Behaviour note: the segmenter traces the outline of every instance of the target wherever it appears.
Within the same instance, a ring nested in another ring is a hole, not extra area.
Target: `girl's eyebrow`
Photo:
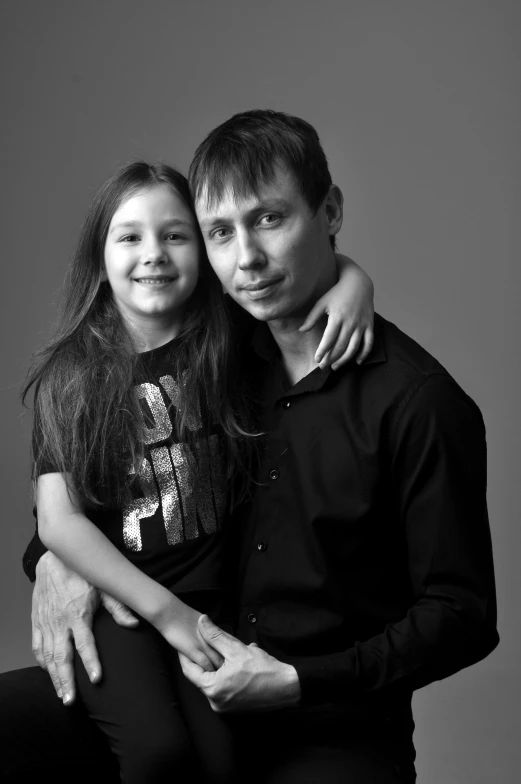
[[[141,226],[141,222],[137,220],[132,221],[127,221],[115,224],[116,225],[112,226],[109,233],[111,233],[117,230],[125,228],[133,228]],[[193,225],[189,221],[178,218],[171,218],[164,221],[163,226],[185,226],[189,227]]]
[[[131,228],[140,225],[138,221],[125,221],[127,222],[123,222],[113,225],[115,226],[112,226],[109,233],[111,233],[118,229],[127,228]]]

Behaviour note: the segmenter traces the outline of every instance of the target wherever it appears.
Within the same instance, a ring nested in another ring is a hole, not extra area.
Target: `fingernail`
[[[63,698],[63,702],[64,704],[68,704],[69,703],[71,699],[71,695],[68,693],[66,693]]]
[[[356,364],[361,365],[363,361],[362,359],[357,359],[356,362]]]
[[[334,372],[336,370],[338,366],[337,364],[333,364],[332,366],[331,364],[331,368]]]
[[[57,693],[58,696],[61,700],[62,696],[62,691],[60,688]]]
[[[97,679],[98,675],[98,674],[96,670],[92,670],[90,674],[90,678],[91,682],[93,682]]]

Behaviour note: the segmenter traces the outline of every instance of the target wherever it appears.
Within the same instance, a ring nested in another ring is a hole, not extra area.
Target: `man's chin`
[[[287,315],[285,309],[281,306],[274,303],[271,304],[259,302],[245,301],[241,299],[238,303],[242,307],[253,317],[257,320],[263,322],[267,322],[285,317]]]

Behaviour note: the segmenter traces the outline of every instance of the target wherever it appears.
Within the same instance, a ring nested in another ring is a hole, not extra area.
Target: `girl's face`
[[[112,217],[104,249],[105,272],[118,308],[137,333],[148,327],[166,330],[172,338],[181,328],[186,303],[196,287],[199,267],[200,241],[195,219],[187,204],[167,185],[158,185],[135,192],[121,204]]]

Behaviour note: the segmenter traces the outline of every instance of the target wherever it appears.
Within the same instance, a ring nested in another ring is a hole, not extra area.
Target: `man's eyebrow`
[[[260,200],[246,212],[246,216],[250,216],[271,210],[286,210],[290,204],[286,199],[273,197]],[[199,220],[200,229],[208,230],[218,225],[229,222],[230,218],[225,215],[217,215],[211,218]]]

